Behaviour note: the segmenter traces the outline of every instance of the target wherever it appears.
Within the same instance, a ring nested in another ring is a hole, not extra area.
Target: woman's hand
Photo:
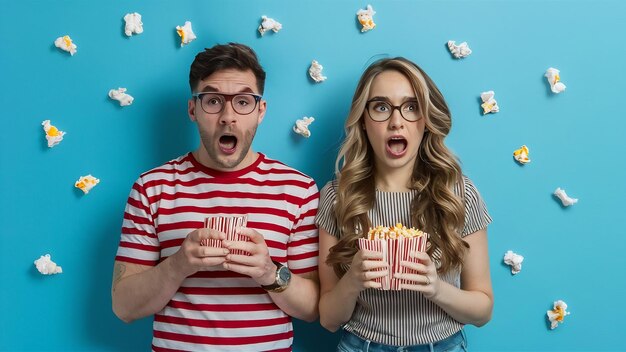
[[[418,262],[403,261],[399,264],[404,267],[415,271],[418,273],[403,273],[405,274],[396,273],[394,278],[405,280],[401,285],[401,289],[407,289],[421,292],[427,298],[435,297],[439,291],[440,283],[435,264],[431,259],[428,254],[424,252],[417,251],[410,254],[410,255],[418,260]]]
[[[381,283],[373,281],[376,279],[389,275],[388,264],[382,260],[384,255],[380,252],[372,251],[361,249],[354,256],[349,270],[346,275],[347,275],[353,285],[360,291],[369,288],[381,288]]]

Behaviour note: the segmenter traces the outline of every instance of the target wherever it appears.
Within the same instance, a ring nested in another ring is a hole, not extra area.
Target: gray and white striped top
[[[405,346],[430,343],[444,339],[459,331],[464,326],[454,319],[438,306],[426,298],[421,293],[409,290],[393,291],[386,291],[374,289],[366,289],[360,293],[353,315],[343,328],[365,339],[384,344],[398,346]],[[367,213],[373,225],[391,226],[399,222],[409,227],[413,226],[410,216],[411,203],[418,191],[397,193],[393,192],[384,192],[376,190],[375,206]],[[481,196],[471,181],[464,175],[465,221],[462,237],[487,227],[491,220]],[[333,209],[336,197],[337,181],[329,181],[321,191],[320,200],[316,221],[318,227],[339,238],[339,233]],[[440,279],[460,288],[460,270],[452,270],[444,275],[440,274]],[[458,184],[454,190],[457,195],[463,194]]]

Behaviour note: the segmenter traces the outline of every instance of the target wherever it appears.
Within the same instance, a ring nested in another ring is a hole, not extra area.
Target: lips
[[[219,139],[219,140],[218,144],[221,151],[226,154],[231,154],[235,153],[237,144],[238,142],[237,138],[233,135],[222,135]]]
[[[408,144],[407,139],[402,136],[392,136],[387,140],[386,147],[388,153],[393,156],[398,157],[403,156],[406,152]]]

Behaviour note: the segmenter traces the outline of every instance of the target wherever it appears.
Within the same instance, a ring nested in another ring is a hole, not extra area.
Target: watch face
[[[291,278],[291,273],[287,266],[282,266],[278,272],[277,283],[282,286],[288,284]]]

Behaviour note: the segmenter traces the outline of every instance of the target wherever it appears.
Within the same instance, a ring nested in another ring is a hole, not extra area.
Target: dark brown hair
[[[204,51],[197,54],[190,68],[189,81],[190,87],[193,92],[199,82],[203,79],[218,71],[228,69],[235,69],[243,71],[251,70],[256,77],[257,87],[259,94],[263,94],[266,74],[259,62],[256,53],[249,47],[245,45],[236,43],[227,43],[229,44],[216,45],[211,48],[206,48]]]

